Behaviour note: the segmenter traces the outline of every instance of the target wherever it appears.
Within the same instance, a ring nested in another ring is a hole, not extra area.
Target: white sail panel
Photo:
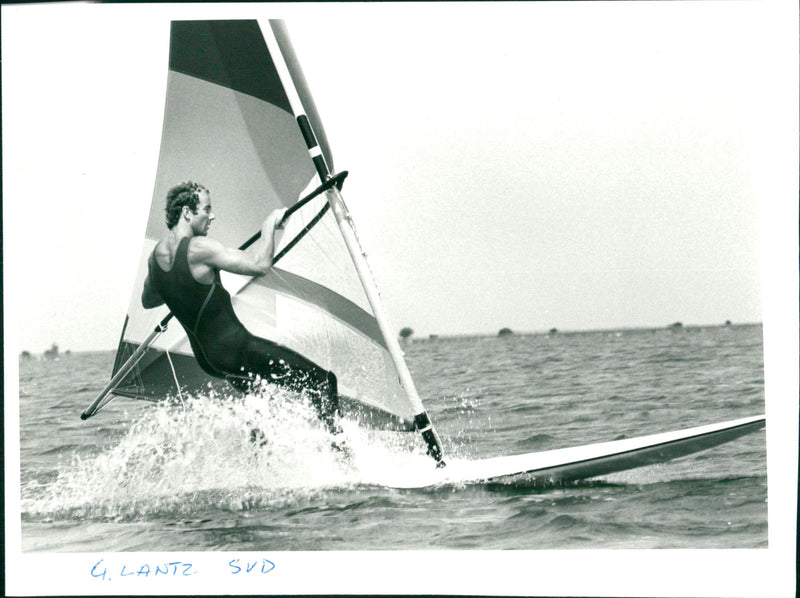
[[[210,234],[226,245],[238,246],[252,235],[269,212],[277,207],[291,205],[315,174],[293,116],[268,103],[232,90],[191,77],[172,72],[168,82],[168,99],[165,115],[161,149],[152,205],[145,237],[157,240],[163,236],[165,228],[164,205],[168,190],[184,180],[199,181],[210,190],[212,205],[218,220],[211,225]]]

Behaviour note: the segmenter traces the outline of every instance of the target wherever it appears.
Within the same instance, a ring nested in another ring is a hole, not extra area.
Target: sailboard
[[[235,313],[249,331],[299,353],[337,376],[342,415],[382,429],[420,431],[430,455],[442,464],[441,443],[414,386],[396,336],[383,307],[341,190],[346,172],[335,174],[333,158],[323,126],[282,21],[216,20],[171,22],[168,79],[159,162],[139,265],[110,381],[80,417],[90,418],[116,396],[153,401],[184,393],[207,392],[227,383],[206,375],[196,362],[186,334],[165,307],[145,311],[140,300],[149,255],[166,230],[164,211],[167,190],[188,179],[208,187],[218,217],[210,234],[227,246],[245,248],[256,239],[260,224],[273,209],[286,206],[290,214],[269,275],[253,278],[222,272],[222,283],[231,294]]]
[[[411,467],[375,473],[370,480],[374,484],[401,489],[408,489],[497,482],[524,479],[526,483],[536,487],[543,487],[574,482],[664,462],[707,450],[765,428],[766,421],[764,414],[745,418],[652,435],[538,452],[473,460],[449,458],[447,468]]]

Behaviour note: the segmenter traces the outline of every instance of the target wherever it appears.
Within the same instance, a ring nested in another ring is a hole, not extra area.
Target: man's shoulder
[[[225,250],[225,246],[217,240],[206,236],[197,236],[190,239],[188,245],[188,254],[192,259],[203,260]]]
[[[195,236],[190,238],[189,243],[189,249],[216,249],[224,246],[221,242],[213,238],[206,236]]]

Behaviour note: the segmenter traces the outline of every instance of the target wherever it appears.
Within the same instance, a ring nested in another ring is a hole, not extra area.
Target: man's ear
[[[189,219],[191,218],[192,212],[190,207],[186,205],[183,205],[181,211],[181,216],[186,218]]]

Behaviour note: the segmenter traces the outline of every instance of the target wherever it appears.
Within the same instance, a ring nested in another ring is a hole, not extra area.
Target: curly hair
[[[170,189],[167,194],[166,209],[166,222],[167,226],[170,230],[178,223],[183,206],[188,206],[192,211],[196,213],[200,192],[204,191],[208,192],[208,189],[202,185],[191,181],[186,181]]]

